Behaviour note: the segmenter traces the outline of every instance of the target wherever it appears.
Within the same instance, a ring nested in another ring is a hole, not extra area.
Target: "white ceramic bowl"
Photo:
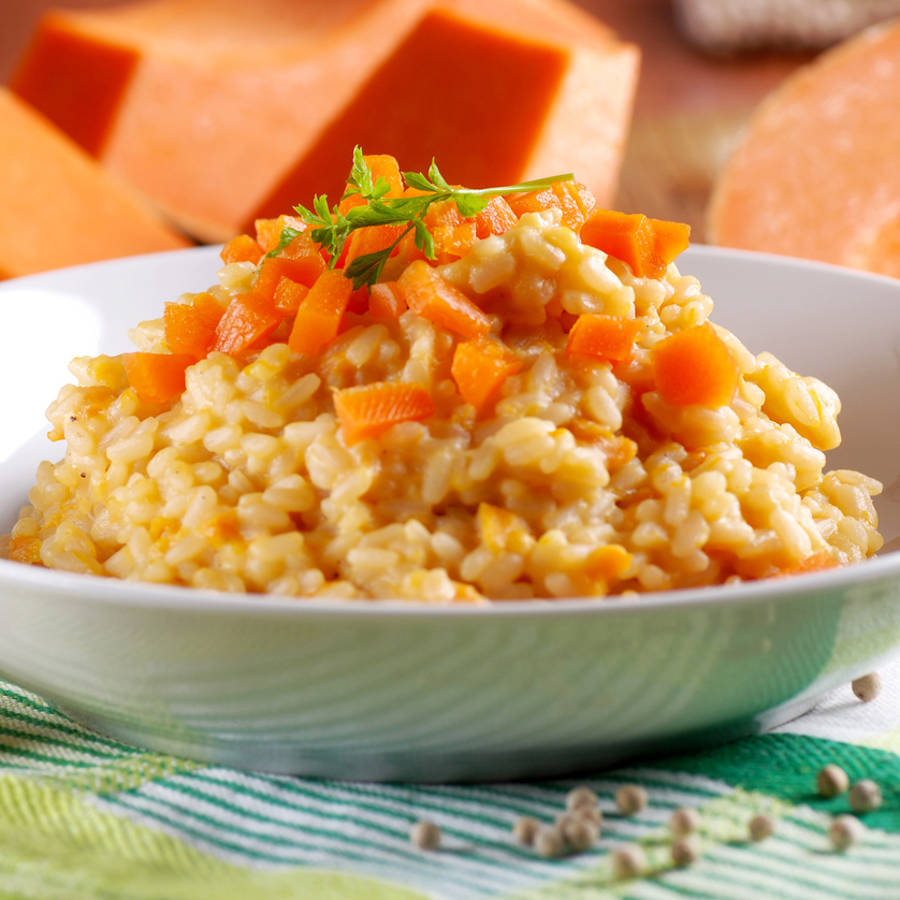
[[[879,558],[842,570],[728,587],[655,594],[634,601],[504,603],[488,609],[440,609],[397,604],[329,603],[218,594],[77,576],[0,561],[0,668],[4,676],[45,695],[81,721],[128,741],[194,758],[256,769],[364,779],[451,780],[535,776],[600,766],[633,754],[671,751],[759,730],[802,712],[827,690],[870,669],[900,643],[900,552],[884,552]],[[767,348],[796,370],[821,377],[842,396],[844,445],[830,456],[829,467],[854,467],[886,482],[878,503],[888,550],[900,543],[900,282],[795,260],[699,247],[681,257],[681,270],[697,274],[717,304],[712,318],[730,328],[756,353]],[[139,320],[158,316],[164,301],[211,284],[218,264],[214,249],[203,249],[110,262],[0,284],[6,326],[0,334],[0,381],[4,386],[4,424],[0,445],[0,530],[8,529],[26,495],[39,459],[60,452],[43,437],[42,412],[66,377],[65,364],[72,355],[127,350],[126,330]]]

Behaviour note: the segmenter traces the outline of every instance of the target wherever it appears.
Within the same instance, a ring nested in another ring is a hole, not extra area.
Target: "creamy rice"
[[[140,401],[118,357],[79,358],[71,366],[79,385],[66,385],[48,411],[53,437],[67,441],[60,463],[44,462],[12,534],[12,557],[57,569],[231,591],[269,592],[300,597],[385,598],[441,603],[548,597],[593,597],[763,578],[799,569],[812,558],[845,565],[868,557],[882,546],[872,499],[882,488],[875,480],[848,470],[826,471],[825,451],[838,445],[838,396],[817,379],[796,374],[768,353],[752,354],[734,335],[716,326],[740,372],[735,398],[719,408],[668,405],[649,379],[651,347],[672,334],[707,320],[713,305],[694,277],[680,275],[673,263],[660,279],[634,277],[628,267],[580,241],[553,210],[525,215],[511,231],[479,241],[469,255],[438,270],[492,317],[493,330],[525,365],[507,380],[492,413],[480,419],[460,397],[449,370],[456,338],[409,310],[388,324],[361,315],[317,358],[292,353],[278,331],[273,344],[241,361],[216,351],[188,369],[184,394],[165,410]],[[355,385],[398,380],[424,384],[436,403],[433,418],[397,424],[380,437],[347,445],[335,415],[331,392]],[[582,312],[637,317],[642,328],[629,364],[575,360],[566,354],[567,326]],[[224,305],[251,286],[257,269],[251,262],[226,265],[212,294]],[[162,320],[139,325],[132,337],[142,350],[166,352]]]

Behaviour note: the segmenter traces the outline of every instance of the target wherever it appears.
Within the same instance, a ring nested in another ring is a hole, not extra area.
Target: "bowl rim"
[[[484,604],[439,604],[391,599],[364,599],[306,598],[283,595],[198,589],[187,586],[158,584],[56,570],[0,559],[0,588],[61,596],[67,593],[74,601],[106,606],[164,611],[238,613],[314,617],[461,618],[526,617],[641,614],[670,609],[698,609],[727,604],[743,606],[827,593],[842,592],[893,579],[900,596],[900,551],[891,551],[861,562],[827,570],[736,583],[640,593],[632,596],[610,595],[599,597],[517,600],[494,600]]]
[[[0,558],[0,590],[12,588],[32,594],[39,592],[56,596],[69,593],[73,600],[115,607],[188,612],[253,613],[261,615],[411,618],[526,617],[641,614],[668,609],[695,609],[722,604],[745,605],[851,589],[895,578],[900,595],[900,550],[893,550],[848,566],[816,572],[722,585],[643,592],[633,596],[609,595],[602,597],[490,601],[486,604],[436,604],[388,599],[301,598],[285,595],[228,592],[126,580],[42,568]],[[826,270],[836,275],[900,292],[900,279],[821,261],[764,252],[698,243],[691,245],[685,253],[721,259],[735,258],[797,270]],[[44,281],[127,265],[150,264],[161,260],[191,256],[217,258],[221,245],[211,245],[130,256],[31,274],[0,282],[0,294],[20,288],[40,288]]]

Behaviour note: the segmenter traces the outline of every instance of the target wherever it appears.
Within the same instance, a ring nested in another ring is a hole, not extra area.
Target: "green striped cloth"
[[[785,733],[769,734],[698,753],[611,771],[574,781],[463,786],[419,786],[348,783],[246,773],[142,751],[84,729],[37,696],[0,681],[0,898],[70,900],[193,900],[197,898],[325,898],[335,900],[398,898],[561,898],[565,900],[705,898],[840,898],[844,900],[900,900],[900,742],[884,725],[900,718],[896,695],[876,702],[875,729],[846,691]],[[562,810],[566,793],[575,783],[589,784],[598,794],[605,817],[601,839],[591,852],[545,861],[512,841],[511,825],[522,814],[550,821]],[[847,796],[825,801],[813,792],[816,771],[827,762],[839,763],[853,779],[872,776],[883,787],[884,805],[865,817],[865,837],[844,854],[831,851],[826,832],[833,814],[847,810]],[[701,860],[679,870],[669,863],[668,817],[680,806],[697,807],[702,817]],[[608,852],[625,841],[643,844],[650,870],[637,880],[615,881]],[[640,783],[649,791],[649,807],[631,819],[616,815],[613,795],[622,782]],[[435,821],[444,832],[440,851],[418,851],[408,840],[409,825],[422,817]],[[760,810],[777,818],[776,835],[756,845],[746,842],[747,820]],[[816,734],[831,730],[845,739],[838,741]]]

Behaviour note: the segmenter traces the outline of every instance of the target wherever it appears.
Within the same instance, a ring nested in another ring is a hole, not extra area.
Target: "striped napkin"
[[[461,786],[424,786],[348,783],[241,772],[144,751],[86,730],[34,694],[0,681],[0,898],[68,900],[168,900],[276,898],[314,900],[403,900],[415,898],[550,898],[564,900],[711,898],[840,898],[844,900],[900,900],[900,658],[883,670],[886,688],[874,703],[860,704],[846,687],[827,698],[816,710],[780,731],[697,753],[626,767],[571,781]],[[548,861],[513,843],[510,826],[522,814],[549,821],[559,814],[573,784],[587,784],[597,792],[604,815],[602,837],[592,851]],[[864,815],[864,837],[843,854],[831,850],[826,831],[834,815],[848,810],[846,795],[827,801],[814,793],[816,771],[830,761],[844,767],[852,780],[870,776],[880,784],[885,800],[880,810]],[[667,822],[674,808],[695,806],[701,815],[701,859],[681,869],[672,866]],[[609,851],[626,842],[640,842],[648,858],[648,872],[633,880],[615,881]],[[651,802],[637,817],[617,815],[613,795],[624,782],[644,785]],[[439,851],[418,850],[408,840],[410,824],[425,817],[440,826],[444,838]],[[776,835],[758,844],[746,841],[748,818],[762,810],[776,819]]]

